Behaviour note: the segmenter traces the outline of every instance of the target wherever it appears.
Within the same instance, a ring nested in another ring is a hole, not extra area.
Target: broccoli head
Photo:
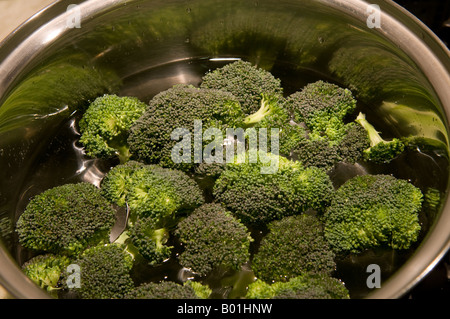
[[[253,127],[257,126],[262,127],[276,127],[283,126],[289,123],[289,114],[287,110],[283,107],[284,100],[282,97],[274,95],[270,95],[266,93],[261,93],[261,103],[259,108],[256,112],[246,116],[243,122],[244,125]]]
[[[217,180],[214,186],[213,193],[216,201],[221,203],[238,218],[247,224],[262,225],[274,220],[280,219],[287,216],[302,213],[309,209],[322,211],[330,200],[333,188],[330,178],[323,169],[315,167],[303,167],[301,163],[292,161],[282,156],[256,151],[249,151],[235,157],[235,161],[227,164],[226,168]],[[264,167],[269,170],[263,171]]]
[[[286,282],[265,283],[265,281],[258,279],[249,285],[246,297],[248,299],[349,299],[349,291],[341,281],[333,277],[323,274],[310,274],[306,273],[292,278]]]
[[[402,153],[405,149],[405,145],[403,141],[398,138],[394,138],[388,141],[381,138],[380,134],[374,127],[366,118],[365,114],[359,113],[358,117],[356,118],[356,122],[360,124],[367,132],[368,137],[370,141],[370,146],[364,150],[364,154],[366,159],[373,161],[377,163],[387,163]]]
[[[325,169],[327,171],[334,167],[335,164],[339,162],[354,164],[364,158],[364,151],[370,146],[369,143],[366,132],[362,127],[353,122],[352,122],[345,125],[345,134],[342,139],[338,144],[330,144],[327,139],[319,140],[310,140],[307,133],[302,137],[300,136],[297,140],[296,144],[291,144],[291,159],[301,162],[306,167],[314,166]]]
[[[268,227],[269,233],[262,238],[257,253],[253,256],[252,263],[252,269],[257,278],[261,279],[267,282],[287,281],[292,278],[307,273],[319,273],[330,274],[334,271],[336,266],[334,259],[335,255],[332,251],[324,236],[322,224],[316,216],[305,214],[286,217],[280,220],[269,223]]]
[[[249,249],[252,239],[248,230],[240,221],[231,215],[222,205],[214,203],[207,203],[198,208],[190,215],[180,222],[174,232],[178,238],[183,248],[183,250],[179,256],[179,261],[182,266],[190,269],[194,272],[201,276],[206,276],[214,269],[221,267],[233,270],[239,270],[241,266],[249,260],[250,256]]]
[[[202,191],[195,180],[180,170],[165,168],[155,165],[148,165],[132,161],[115,166],[108,172],[102,181],[101,186],[102,192],[106,198],[123,207],[126,203],[130,208],[130,215],[132,220],[139,216],[144,217],[151,217],[157,221],[169,220],[186,211],[190,211],[204,203],[204,200]]]
[[[145,218],[140,217],[128,228],[128,235],[131,243],[143,257],[147,260],[150,265],[156,265],[161,263],[170,258],[173,247],[167,244],[169,237],[169,229],[159,225],[153,218]]]
[[[74,263],[80,267],[80,288],[74,288],[82,299],[121,299],[133,289],[135,285],[130,273],[134,263],[134,257],[128,253],[123,245],[114,243],[112,244],[101,245],[89,248],[83,252],[80,256]]]
[[[423,196],[421,190],[405,180],[399,179],[389,175],[363,175],[351,178],[336,191],[331,202],[324,215],[325,229],[325,236],[333,250],[339,253],[358,253],[364,250],[381,246],[397,249],[407,249],[416,241],[421,228],[418,215],[422,207],[422,200]]]
[[[52,188],[41,193],[32,198],[18,220],[16,225],[19,241],[23,247],[39,251],[44,251],[52,253],[60,253],[70,255],[76,255],[88,247],[96,245],[102,242],[108,242],[111,229],[115,222],[116,212],[111,203],[105,198],[97,187],[89,183],[84,182],[73,184],[68,184]]]
[[[305,167],[314,166],[330,170],[337,162],[355,163],[363,158],[364,151],[369,145],[367,134],[360,126],[353,122],[347,122],[350,116],[356,110],[356,102],[351,91],[330,83],[322,81],[317,81],[307,85],[300,91],[293,93],[286,99],[285,108],[289,110],[293,117],[292,121],[304,129],[303,133],[297,129],[295,136],[291,132],[288,147],[283,153],[289,153],[291,159],[302,162]]]
[[[147,108],[147,104],[143,103],[135,97],[120,97],[116,95],[104,95],[94,100],[89,106],[83,115],[79,123],[80,132],[81,134],[80,141],[85,147],[87,155],[92,157],[107,158],[118,156],[122,163],[127,161],[130,156],[127,141],[129,131],[134,122],[142,115]]]
[[[318,135],[307,128],[304,122],[298,123],[294,122],[288,109],[294,100],[294,95],[290,97],[290,104],[283,98],[262,94],[261,107],[256,113],[247,116],[244,120],[244,124],[249,127],[256,128],[266,128],[268,131],[273,128],[279,129],[278,134],[279,143],[278,153],[293,160],[299,161],[306,167],[315,166],[329,170],[338,162],[344,162],[353,164],[362,159],[364,150],[369,146],[369,142],[366,131],[359,125],[353,122],[346,123],[341,119],[337,117],[330,122],[326,115],[323,119],[323,125],[328,126],[334,126],[334,135],[329,131],[326,136],[321,137],[322,133]],[[267,150],[272,151],[271,147],[267,146]],[[320,121],[318,114],[317,121]]]
[[[23,264],[22,269],[26,276],[29,278],[40,287],[45,290],[54,297],[56,297],[58,292],[62,286],[61,279],[66,268],[70,264],[70,260],[67,256],[50,254],[44,254],[42,255],[38,255],[32,258]]]
[[[231,93],[213,89],[202,89],[187,85],[177,85],[156,95],[150,102],[149,108],[133,126],[128,141],[132,155],[132,159],[149,164],[158,164],[164,167],[175,168],[191,172],[200,161],[198,153],[202,156],[205,146],[211,143],[203,140],[207,129],[219,130],[223,138],[227,128],[239,127],[244,117],[239,101]],[[220,148],[224,144],[219,141],[215,140]]]
[[[330,146],[329,142],[326,140],[311,141],[306,134],[303,138],[299,138],[296,144],[292,147],[290,159],[296,161],[300,162],[305,167],[317,167],[328,171],[330,169],[338,162],[341,160],[339,149],[336,145]]]
[[[101,186],[104,196],[120,206],[128,205],[130,211],[127,225],[119,241],[126,242],[130,251],[137,253],[146,259],[150,265],[161,264],[171,256],[172,247],[168,243],[170,232],[182,216],[186,215],[205,202],[202,191],[196,182],[184,172],[155,165],[148,165],[132,161],[120,164],[112,168],[102,181]]]
[[[347,115],[351,114],[356,108],[356,101],[352,93],[349,89],[342,88],[334,84],[322,81],[316,81],[307,85],[300,91],[294,93],[289,96],[286,101],[286,107],[292,112],[294,122],[299,123],[304,123],[308,129],[310,139],[314,141],[323,139],[327,139],[332,144],[338,144],[345,135],[346,130],[344,121]]]
[[[370,142],[367,135],[366,131],[359,125],[358,126],[355,122],[351,122],[345,125],[346,132],[343,138],[337,146],[339,157],[339,161],[342,162],[353,164],[363,159],[364,155],[364,151],[370,146]]]
[[[250,62],[240,60],[224,66],[206,74],[202,79],[201,87],[206,88],[223,90],[231,93],[236,96],[241,104],[243,112],[247,115],[257,112],[261,105],[262,94],[272,95],[281,97],[283,94],[283,90],[281,86],[281,81],[273,76],[270,72],[252,65]]]
[[[160,282],[153,282],[145,283],[140,285],[135,288],[125,296],[125,299],[204,299],[197,294],[197,292],[189,282],[183,285],[170,281],[162,281]]]
[[[275,151],[284,156],[290,156],[293,148],[306,139],[306,131],[304,127],[291,121],[291,115],[285,105],[285,99],[279,96],[263,93],[261,96],[261,105],[258,111],[245,117],[243,122],[245,127],[249,128],[260,129],[265,128],[267,131],[267,135],[272,137],[273,132],[270,130],[274,129],[278,130],[278,149]],[[269,146],[268,139],[265,141],[267,145],[261,146],[261,138],[258,139],[259,149],[265,147],[267,151],[274,152],[271,143]],[[250,133],[247,132],[248,138],[250,138]]]

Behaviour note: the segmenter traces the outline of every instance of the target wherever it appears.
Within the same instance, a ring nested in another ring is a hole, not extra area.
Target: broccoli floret
[[[305,140],[306,135],[306,131],[304,127],[291,121],[291,116],[285,105],[285,99],[282,97],[263,93],[261,96],[261,104],[260,109],[256,112],[247,116],[244,120],[243,123],[245,127],[259,129],[263,128],[267,129],[267,136],[273,138],[271,129],[278,129],[278,139],[279,143],[277,153],[286,156],[292,155],[291,154],[292,149],[296,147],[301,141]],[[272,146],[267,139],[266,150],[273,153]],[[259,138],[258,145],[261,141]]]
[[[346,134],[345,120],[346,116],[350,115],[356,108],[356,101],[349,89],[342,88],[334,84],[322,81],[317,81],[307,85],[300,91],[294,93],[289,96],[286,101],[286,107],[293,113],[293,120],[297,123],[304,123],[309,131],[309,138],[314,141],[319,140],[326,139],[332,144],[338,144]]]
[[[202,162],[198,155],[202,155],[204,148],[211,142],[202,140],[205,131],[210,127],[221,131],[221,137],[225,136],[227,128],[239,128],[244,116],[239,101],[231,93],[213,89],[203,89],[185,85],[177,85],[156,95],[150,102],[149,108],[133,126],[128,141],[133,159],[148,164],[158,164],[164,167],[175,168],[187,171],[192,171],[198,163]],[[194,124],[201,121],[201,126]],[[215,141],[220,145],[220,141]]]
[[[212,178],[212,182],[219,177],[224,170],[226,166],[225,160],[223,163],[217,163],[215,162],[211,163],[207,163],[203,162],[201,163],[195,168],[194,173],[196,177],[203,177],[203,178],[207,177]]]
[[[97,187],[89,183],[83,182],[82,183],[70,184],[55,187],[45,191],[33,197],[17,221],[16,228],[20,244],[25,248],[59,254],[76,255],[88,247],[109,241],[109,234],[115,222],[116,212],[111,203],[105,198]]]
[[[348,163],[353,164],[364,158],[363,157],[364,151],[370,146],[370,142],[366,132],[362,127],[354,122],[351,122],[345,125],[346,132],[343,138],[337,146],[339,155],[339,161]]]
[[[324,214],[325,230],[325,237],[334,251],[338,253],[359,253],[367,249],[383,246],[395,249],[407,249],[418,239],[418,235],[421,228],[418,217],[422,204],[423,196],[421,190],[405,180],[399,179],[389,175],[363,175],[351,178],[336,191],[330,205]]]
[[[45,254],[33,257],[22,265],[22,269],[26,276],[29,278],[40,287],[48,292],[52,297],[57,297],[57,293],[62,287],[61,279],[66,268],[70,264],[70,260],[67,256],[50,254]]]
[[[330,146],[329,142],[325,140],[312,141],[306,137],[299,139],[295,146],[291,149],[291,159],[300,162],[305,167],[316,167],[324,169],[328,171],[330,169],[338,162],[341,160],[339,149],[337,146]]]
[[[73,264],[80,266],[80,287],[74,289],[82,299],[121,299],[135,287],[134,281],[131,276],[131,270],[134,264],[134,257],[127,251],[125,246],[121,244],[114,243],[110,244],[100,245],[86,249]]]
[[[174,233],[178,237],[183,249],[179,257],[179,261],[182,266],[190,269],[200,276],[206,276],[214,269],[221,267],[233,270],[239,270],[241,266],[249,260],[250,256],[249,249],[252,239],[248,230],[240,221],[231,215],[222,205],[214,203],[207,203],[198,208],[190,215],[179,223]]]
[[[246,117],[243,122],[246,126],[275,127],[279,127],[279,125],[286,125],[289,121],[289,115],[287,111],[283,106],[283,101],[282,97],[278,96],[270,95],[266,93],[261,93],[261,103],[259,108],[256,112],[251,114]]]
[[[94,100],[89,106],[83,115],[79,123],[80,132],[81,134],[80,141],[85,147],[87,155],[92,157],[107,158],[118,156],[121,162],[126,162],[130,156],[127,140],[131,126],[144,112],[148,106],[144,103],[134,97],[120,97],[116,95],[104,95]]]
[[[252,65],[250,62],[240,60],[224,66],[206,74],[202,79],[201,87],[206,88],[223,90],[231,93],[236,96],[241,104],[243,112],[247,115],[257,112],[260,107],[262,97],[261,94],[267,94],[281,97],[283,94],[283,89],[281,86],[281,81],[273,76],[270,72]]]
[[[201,282],[190,280],[189,280],[184,283],[184,287],[185,286],[191,287],[194,291],[195,295],[200,299],[207,299],[211,296],[212,292],[212,289],[206,284],[201,283]]]
[[[297,129],[296,135],[292,138],[287,151],[290,151],[290,158],[302,162],[305,167],[314,166],[330,170],[338,161],[353,164],[362,159],[364,151],[369,145],[367,134],[360,126],[353,122],[347,123],[349,117],[356,108],[356,102],[351,91],[330,83],[322,81],[317,81],[307,85],[301,90],[290,95],[286,100],[285,106],[293,115],[293,121],[299,126],[305,128],[303,133]]]
[[[309,274],[308,273],[292,278],[286,282],[277,282],[270,284],[258,279],[256,281],[249,285],[246,297],[248,299],[349,299],[349,291],[341,281],[333,277],[322,274]]]
[[[167,244],[169,237],[169,228],[158,225],[153,218],[139,218],[128,228],[128,235],[131,243],[143,257],[147,260],[150,265],[156,265],[161,263],[170,258],[173,247]]]
[[[366,159],[373,161],[377,163],[387,163],[402,153],[405,149],[405,145],[400,138],[394,138],[388,141],[381,138],[380,133],[376,130],[372,124],[370,124],[366,118],[365,114],[359,113],[356,122],[360,124],[367,132],[370,142],[370,147],[364,150],[364,154]]]
[[[166,220],[173,218],[175,214],[180,215],[187,211],[190,211],[204,203],[203,192],[195,181],[184,172],[174,169],[165,168],[155,165],[148,165],[132,161],[123,164],[117,165],[108,172],[101,183],[102,192],[105,197],[120,206],[129,205],[131,213],[131,219],[138,217],[151,217],[157,221]]]
[[[162,281],[160,282],[151,282],[142,284],[134,289],[129,293],[125,297],[125,299],[204,299],[198,295],[196,291],[191,284],[187,283],[183,285],[170,281]]]
[[[302,137],[298,138],[296,144],[291,147],[291,159],[293,160],[300,161],[305,167],[314,166],[322,168],[328,171],[333,168],[336,163],[341,162],[352,164],[354,164],[363,158],[364,150],[370,146],[366,131],[361,126],[352,122],[345,125],[346,132],[339,144],[331,145],[327,139],[313,141],[307,137],[307,133]]]
[[[204,203],[203,193],[196,181],[180,170],[165,168],[155,165],[148,165],[132,161],[118,165],[111,169],[102,181],[101,188],[104,196],[113,202],[121,206],[128,205],[130,211],[127,225],[121,240],[125,240],[131,251],[135,251],[147,260],[150,265],[160,264],[169,258],[173,247],[168,243],[170,232],[182,216],[186,215],[196,208]]]
[[[227,163],[226,169],[217,180],[214,186],[213,194],[217,202],[223,203],[235,216],[247,224],[263,225],[273,220],[280,219],[287,216],[302,213],[308,209],[322,211],[330,200],[333,187],[330,179],[324,170],[316,167],[303,167],[301,163],[288,160],[287,158],[268,153],[250,151],[237,157],[233,163]],[[253,155],[258,155],[258,161],[252,160]],[[268,172],[262,173],[263,168],[270,168]],[[263,163],[269,158],[268,164]]]
[[[324,237],[322,224],[317,217],[307,214],[286,217],[280,220],[271,222],[268,226],[269,233],[262,238],[259,248],[252,260],[252,268],[257,278],[261,279],[267,282],[287,281],[294,277],[307,273],[318,273],[331,274],[335,269],[336,265],[334,260],[335,256]]]
[[[130,190],[132,181],[131,177],[132,177],[135,171],[140,169],[145,165],[135,161],[128,161],[127,163],[121,164],[114,167],[106,174],[102,180],[100,185],[103,196],[118,206],[125,207],[127,203],[128,197],[128,193]]]

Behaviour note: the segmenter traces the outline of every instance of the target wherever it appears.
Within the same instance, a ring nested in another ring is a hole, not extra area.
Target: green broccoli
[[[388,141],[381,138],[380,133],[376,130],[372,124],[370,124],[366,118],[365,114],[359,113],[356,122],[360,124],[367,132],[370,142],[370,147],[364,150],[364,154],[366,159],[373,161],[377,163],[387,163],[402,153],[405,149],[405,145],[400,138],[394,138]]]
[[[421,190],[405,180],[399,179],[389,175],[363,175],[351,178],[336,190],[330,205],[324,214],[325,236],[331,247],[336,253],[359,253],[365,250],[381,246],[397,249],[408,249],[417,239],[421,228],[417,214],[421,211],[423,196]]]
[[[120,164],[113,167],[111,169],[103,178],[100,184],[100,188],[103,196],[118,206],[125,207],[127,203],[128,199],[128,193],[130,189],[131,177],[135,171],[140,169],[145,165],[135,161],[129,161],[126,163]]]
[[[316,216],[305,214],[300,215],[290,216],[277,221],[270,222],[268,226],[269,233],[262,238],[257,252],[253,257],[251,264],[256,277],[267,282],[288,281],[292,278],[307,273],[318,273],[331,274],[335,269],[336,265],[334,260],[335,256],[324,237],[322,224]]]
[[[126,162],[130,156],[127,140],[131,126],[144,112],[148,106],[144,103],[134,97],[120,97],[116,95],[104,95],[94,100],[89,106],[83,115],[79,123],[80,133],[80,143],[84,145],[88,156],[94,157],[107,158],[118,156],[121,162]]]
[[[180,222],[174,232],[183,248],[183,250],[178,257],[179,261],[182,266],[190,269],[200,276],[205,276],[211,273],[211,271],[220,267],[233,270],[239,270],[241,266],[250,259],[250,254],[249,250],[250,244],[253,240],[246,226],[245,226],[221,205],[216,203],[207,203],[198,208],[190,215]]]
[[[192,172],[196,165],[203,161],[203,151],[210,142],[203,139],[208,128],[220,130],[222,138],[228,128],[240,127],[244,116],[239,101],[230,93],[213,89],[203,89],[188,85],[177,85],[156,95],[150,102],[149,108],[143,115],[132,127],[128,141],[132,155],[132,159],[149,164],[158,164],[164,167],[175,168]],[[217,147],[223,147],[223,141],[215,140]]]
[[[260,107],[262,96],[260,95],[265,94],[282,97],[283,95],[283,89],[281,86],[281,81],[273,76],[270,72],[257,67],[246,61],[239,60],[224,66],[206,74],[202,79],[201,87],[206,88],[223,90],[231,93],[237,97],[242,107],[243,112],[247,115],[257,112]]]
[[[125,247],[121,244],[111,243],[113,244],[100,245],[86,249],[73,264],[80,266],[80,284],[79,288],[73,288],[82,299],[121,299],[132,290],[135,286],[134,282],[131,276],[131,271],[134,264],[134,257],[128,253]]]
[[[22,265],[22,269],[26,276],[29,278],[40,287],[48,292],[52,297],[57,297],[57,292],[61,290],[62,286],[61,280],[66,267],[70,264],[70,260],[67,256],[50,254],[45,254],[41,255],[37,255],[26,262]]]
[[[212,293],[212,289],[206,284],[204,284],[198,281],[188,280],[182,285],[189,287],[191,287],[194,291],[195,295],[200,299],[207,299],[211,297]]]
[[[365,130],[359,125],[358,126],[355,122],[351,122],[345,125],[346,132],[343,138],[337,146],[339,155],[339,161],[348,163],[353,164],[363,159],[364,155],[364,151],[369,147],[370,143],[369,139]]]
[[[105,197],[120,206],[128,205],[130,211],[127,225],[121,240],[125,240],[131,249],[136,251],[147,260],[150,265],[160,264],[170,257],[173,248],[168,242],[171,230],[180,219],[204,203],[204,199],[202,191],[196,182],[184,172],[155,165],[148,165],[132,161],[118,165],[111,169],[101,182],[101,189]]]
[[[291,215],[299,214],[309,209],[322,211],[330,200],[333,188],[330,178],[323,169],[315,167],[304,168],[301,163],[292,161],[278,155],[256,151],[250,151],[237,156],[234,162],[228,163],[225,170],[216,181],[212,192],[216,201],[222,203],[238,218],[247,224],[260,225]],[[257,160],[251,159],[257,156]],[[263,168],[268,170],[263,172]]]
[[[364,150],[369,147],[369,142],[366,131],[360,126],[352,122],[345,125],[346,132],[339,144],[331,145],[327,139],[313,141],[307,137],[307,132],[302,138],[301,136],[296,140],[297,142],[291,148],[291,159],[300,162],[306,167],[314,166],[322,168],[328,171],[333,168],[335,164],[340,162],[345,163],[354,164],[363,158]]]
[[[350,299],[349,292],[342,281],[324,274],[312,274],[306,273],[299,276],[291,278],[288,282],[284,282],[266,283],[265,281],[258,279],[249,285],[246,297],[248,299]]]
[[[304,167],[317,167],[323,169],[327,171],[334,167],[336,163],[341,161],[340,151],[338,146],[330,146],[328,141],[324,140],[312,141],[306,137],[299,138],[296,144],[292,147],[290,159],[294,161],[300,162]]]
[[[304,123],[309,131],[309,138],[314,141],[324,139],[328,140],[332,144],[338,144],[345,135],[346,131],[345,122],[346,117],[356,110],[356,101],[353,96],[351,91],[330,83],[322,81],[316,81],[307,85],[301,90],[290,95],[286,101],[286,107],[292,112],[294,122],[299,123]]]
[[[306,135],[307,133],[304,127],[291,121],[291,115],[285,104],[286,102],[284,98],[279,96],[263,93],[261,96],[261,105],[258,111],[249,115],[244,119],[243,123],[246,128],[252,128],[259,129],[263,128],[267,129],[267,135],[272,134],[271,129],[278,129],[278,143],[279,141],[277,152],[284,156],[290,156],[292,149],[296,147],[300,142],[306,139]],[[272,151],[272,145],[267,142],[266,150],[270,152]],[[261,140],[257,143],[260,144]]]
[[[155,265],[163,263],[166,260],[170,258],[172,252],[173,246],[169,246],[168,242],[170,234],[168,228],[158,224],[153,218],[145,218],[140,217],[129,226],[127,235],[130,239],[129,243],[148,261],[149,265]]]
[[[131,213],[132,219],[139,216],[144,217],[151,217],[157,221],[162,220],[170,220],[175,214],[179,215],[186,211],[190,211],[204,203],[203,192],[195,181],[185,173],[176,169],[164,168],[157,165],[148,165],[130,160],[129,162],[115,166],[107,173],[101,183],[102,194],[108,199],[120,206],[129,205]]]
[[[344,162],[354,164],[363,157],[363,150],[370,146],[366,131],[354,122],[346,123],[337,116],[332,122],[334,126],[339,128],[340,133],[335,135],[340,137],[333,137],[319,138],[311,136],[311,132],[306,126],[305,122],[295,123],[291,117],[291,112],[288,108],[292,109],[296,101],[299,97],[294,94],[290,97],[289,103],[283,98],[276,97],[263,94],[261,102],[261,108],[255,113],[248,116],[244,119],[244,125],[256,128],[279,128],[279,146],[278,151],[280,155],[287,157],[293,160],[300,161],[305,167],[314,166],[330,170],[337,162]],[[323,117],[324,123],[327,126],[328,115]],[[320,117],[325,113],[317,115],[317,123]],[[332,86],[337,90],[341,90],[338,86]],[[267,150],[272,150],[267,146]]]
[[[58,254],[75,255],[87,248],[109,240],[109,234],[115,222],[116,212],[112,205],[102,194],[99,188],[89,183],[83,182],[74,184],[67,184],[49,189],[32,198],[19,218],[16,224],[19,242],[24,248]]]
[[[247,126],[254,126],[256,125],[262,127],[277,127],[280,125],[285,125],[289,123],[289,115],[287,111],[283,106],[283,101],[282,97],[274,95],[270,95],[266,93],[262,93],[261,96],[260,108],[256,112],[249,115],[243,120],[243,124]]]
[[[330,170],[337,162],[355,163],[363,158],[363,152],[369,145],[367,133],[352,121],[348,122],[349,118],[356,109],[356,102],[350,90],[342,88],[337,85],[322,81],[317,81],[306,85],[303,89],[288,96],[285,103],[285,107],[293,115],[292,120],[299,127],[303,128],[303,132],[299,129],[290,132],[287,147],[283,150],[285,154],[289,152],[289,158],[303,163],[305,167],[314,166]]]
[[[204,293],[200,291],[198,285],[191,285],[190,281],[182,285],[171,281],[163,281],[159,282],[151,282],[142,284],[133,289],[132,291],[125,295],[125,299],[207,299],[203,297]],[[206,288],[207,291],[210,288]]]

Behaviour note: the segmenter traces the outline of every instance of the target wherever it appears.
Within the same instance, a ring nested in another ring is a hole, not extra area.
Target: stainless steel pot
[[[0,284],[14,298],[46,298],[45,294],[23,275],[18,266],[28,255],[18,248],[14,236],[14,223],[29,198],[45,188],[74,180],[98,182],[102,175],[102,162],[87,159],[73,140],[77,133],[70,116],[85,106],[85,101],[107,92],[136,95],[144,100],[176,83],[197,83],[206,70],[232,58],[243,58],[274,72],[292,90],[298,89],[309,80],[316,78],[330,79],[352,88],[365,109],[388,134],[403,136],[411,135],[423,137],[432,142],[433,149],[390,169],[426,188],[439,189],[442,204],[423,219],[424,230],[418,246],[413,252],[395,257],[399,262],[390,269],[380,288],[355,293],[356,297],[381,298],[399,298],[422,279],[438,262],[450,246],[450,205],[447,200],[448,174],[448,123],[450,111],[450,65],[449,52],[433,33],[414,17],[391,1],[329,0],[237,1],[197,0],[185,1],[139,0],[63,1],[56,2],[33,17],[14,32],[0,46],[0,226],[2,242],[0,252]]]

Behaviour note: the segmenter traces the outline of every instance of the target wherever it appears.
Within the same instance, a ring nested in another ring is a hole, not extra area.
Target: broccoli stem
[[[121,165],[125,163],[130,159],[131,155],[130,151],[128,146],[122,146],[117,149],[117,154]]]
[[[260,122],[268,115],[270,115],[273,111],[274,107],[279,99],[275,96],[270,96],[266,94],[262,94],[261,105],[258,111],[248,116],[244,119],[244,124],[248,126],[250,126]]]
[[[124,231],[113,243],[120,244],[126,244],[126,242],[129,237],[128,232]]]
[[[370,142],[370,146],[372,147],[380,143],[385,142],[385,140],[381,138],[380,134],[374,127],[374,126],[367,121],[366,118],[365,114],[361,113],[360,112],[357,118],[356,117],[356,122],[360,124],[367,132],[369,137]]]
[[[126,137],[123,136],[128,136],[124,133],[114,138],[107,142],[108,146],[114,149],[121,164],[127,163],[131,156],[130,149],[126,141]]]
[[[166,246],[163,245],[167,242],[167,238],[168,236],[167,231],[165,228],[161,228],[153,231],[153,237],[155,244],[156,242],[157,249],[162,249]]]

